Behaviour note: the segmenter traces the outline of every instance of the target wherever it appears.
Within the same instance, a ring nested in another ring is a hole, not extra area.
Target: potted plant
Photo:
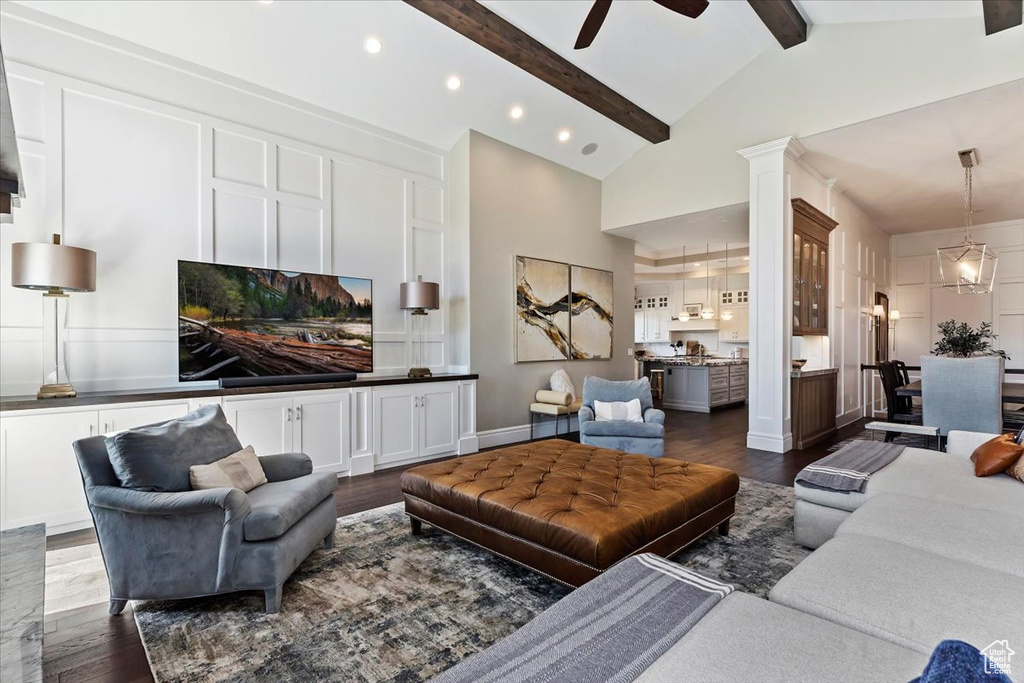
[[[994,349],[991,342],[998,337],[991,330],[992,324],[988,322],[982,322],[979,328],[975,329],[967,323],[950,320],[937,324],[942,336],[933,349],[934,355],[956,358],[967,358],[979,356],[998,356],[1006,360],[1010,360],[1005,351],[1000,349]]]

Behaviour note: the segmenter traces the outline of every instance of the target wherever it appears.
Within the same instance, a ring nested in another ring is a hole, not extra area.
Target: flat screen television
[[[373,368],[372,325],[372,280],[178,260],[178,372],[180,381],[202,381],[247,378],[372,372]]]

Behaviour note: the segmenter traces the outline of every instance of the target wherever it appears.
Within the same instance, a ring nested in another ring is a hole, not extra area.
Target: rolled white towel
[[[572,401],[572,394],[568,392],[547,390],[538,390],[535,397],[536,402],[557,405],[568,406]]]

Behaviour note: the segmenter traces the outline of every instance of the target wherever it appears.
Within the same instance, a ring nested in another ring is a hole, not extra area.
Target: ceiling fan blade
[[[590,46],[598,33],[610,8],[612,0],[595,0],[594,4],[587,16],[583,24],[573,49],[582,49]]]
[[[690,18],[696,18],[702,14],[709,4],[708,0],[653,0],[658,4],[677,13],[681,14]]]

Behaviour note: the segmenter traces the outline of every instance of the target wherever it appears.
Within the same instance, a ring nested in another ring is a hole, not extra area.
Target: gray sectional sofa
[[[797,490],[798,502],[807,503],[797,510],[798,533],[819,548],[789,573],[772,590],[768,600],[737,592],[728,594],[636,678],[640,683],[831,682],[910,681],[921,674],[933,649],[944,639],[963,640],[981,649],[998,640],[1024,647],[1024,485],[1006,476],[976,478],[969,457],[974,448],[992,435],[950,432],[947,453],[910,448],[871,478],[866,493],[840,499]],[[1024,662],[1009,672],[1013,681],[1024,681]]]

